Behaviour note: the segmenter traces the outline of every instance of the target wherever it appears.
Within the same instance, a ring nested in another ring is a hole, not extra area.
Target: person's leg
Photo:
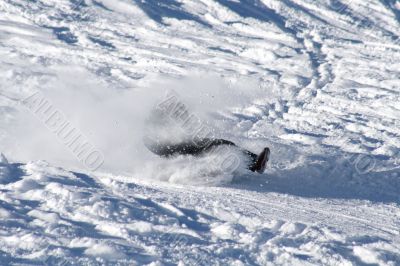
[[[234,143],[230,141],[222,139],[201,139],[195,142],[194,141],[190,141],[174,144],[154,142],[151,142],[145,139],[145,146],[152,152],[160,156],[168,157],[172,156],[183,155],[191,155],[196,156],[209,151],[218,146],[225,145],[236,147],[241,151],[249,158],[248,169],[254,172],[262,173],[265,169],[266,164],[269,159],[270,152],[269,148],[265,148],[258,156],[250,151],[243,149],[239,147]]]
[[[167,157],[181,155],[198,155],[203,152],[204,148],[203,147],[199,147],[189,142],[175,143],[169,143],[151,142],[147,140],[145,140],[145,145],[149,150],[155,154],[160,156]]]
[[[202,153],[210,151],[212,148],[223,145],[236,146],[233,142],[222,139],[201,139],[194,141],[186,141],[179,143],[161,143],[157,141],[152,141],[149,139],[144,139],[144,143],[147,148],[152,152],[160,156],[164,156],[166,157],[180,155],[198,155]]]

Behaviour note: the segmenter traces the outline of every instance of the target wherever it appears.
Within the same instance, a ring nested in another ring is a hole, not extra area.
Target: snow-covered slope
[[[229,187],[196,187],[185,185],[151,184],[137,180],[132,183],[120,182],[118,177],[110,175],[96,175],[92,177],[52,167],[44,162],[24,164],[2,164],[2,170],[7,169],[9,178],[1,188],[1,258],[3,263],[66,265],[74,263],[88,265],[120,262],[121,264],[182,265],[266,265],[270,264],[299,265],[345,265],[375,263],[386,265],[395,265],[399,262],[400,242],[398,238],[399,214],[398,205],[354,200],[305,198],[271,192],[259,191],[238,185]]]
[[[0,151],[7,155],[0,160],[0,264],[57,265],[118,263],[122,264],[183,265],[400,265],[400,176],[399,172],[400,140],[400,2],[396,0],[367,1],[309,0],[244,0],[158,1],[154,0],[38,1],[0,0]],[[147,134],[142,122],[172,88],[191,113],[200,118],[215,136],[227,138],[254,152],[267,144],[273,152],[266,174],[257,175],[241,170],[228,175],[215,168],[216,154],[200,158],[180,158],[164,161],[150,154],[142,145],[142,137]],[[92,161],[78,152],[64,134],[63,127],[73,130],[97,157]]]

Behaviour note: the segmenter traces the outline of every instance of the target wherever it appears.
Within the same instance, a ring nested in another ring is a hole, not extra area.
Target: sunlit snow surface
[[[400,2],[395,0],[371,1],[245,0],[157,1],[153,0],[45,1],[0,0],[0,149],[6,156],[0,157],[0,265],[10,265],[224,265],[400,265],[400,26]],[[212,154],[198,158],[180,157],[169,160],[157,158],[143,146],[142,139],[149,133],[146,120],[156,105],[162,103],[172,90],[191,114],[199,118],[218,137],[226,138],[256,153],[268,145],[273,154],[264,175],[252,174],[241,167],[232,173],[222,173],[216,164],[219,154]],[[104,157],[104,163],[93,172],[53,131],[45,115],[33,112],[23,101],[38,92]]]

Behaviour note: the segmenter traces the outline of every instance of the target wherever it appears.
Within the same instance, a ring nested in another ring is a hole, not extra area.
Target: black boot
[[[263,150],[257,157],[254,163],[249,169],[254,172],[262,173],[265,171],[266,165],[269,160],[270,156],[270,149],[267,147],[263,149]]]

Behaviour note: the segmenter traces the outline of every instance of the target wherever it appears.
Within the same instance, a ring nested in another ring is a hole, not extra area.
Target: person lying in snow
[[[230,141],[222,139],[210,139],[206,138],[200,140],[195,143],[189,141],[171,144],[172,143],[165,143],[150,141],[148,139],[144,141],[146,147],[152,152],[157,155],[164,157],[168,157],[182,155],[186,155],[199,156],[211,151],[217,147],[223,145],[232,146],[238,148],[249,160],[248,169],[254,172],[263,173],[269,160],[270,154],[270,149],[267,147],[264,148],[259,155],[257,155],[245,149],[239,147],[234,143]]]

